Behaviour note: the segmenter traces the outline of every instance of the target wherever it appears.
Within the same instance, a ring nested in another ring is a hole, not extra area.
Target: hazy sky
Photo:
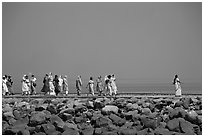
[[[42,76],[51,71],[55,74],[68,75],[69,79],[75,79],[77,75],[82,75],[82,78],[88,79],[90,75],[95,78],[99,75],[103,75],[111,73],[115,73],[117,78],[121,81],[134,79],[135,82],[172,82],[175,73],[179,75],[182,81],[187,82],[197,82],[201,83],[202,79],[202,3],[3,3],[2,12],[2,68],[3,74],[11,74],[16,79],[21,79],[24,73],[33,72],[42,83]]]

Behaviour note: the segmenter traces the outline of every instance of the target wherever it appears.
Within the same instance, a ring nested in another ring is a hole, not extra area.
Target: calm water
[[[162,83],[146,84],[142,84],[134,83],[136,84],[130,83],[117,83],[118,88],[118,92],[141,92],[164,93],[174,93],[174,85],[170,84]],[[197,94],[198,93],[202,93],[202,84],[194,83],[186,83],[181,85],[182,87],[182,93],[189,93],[193,94],[193,93]],[[69,87],[70,93],[76,93],[76,90],[74,82],[73,82],[69,84]],[[21,92],[21,85],[19,84],[15,86],[14,87],[15,93],[17,93]],[[40,91],[43,85],[38,83],[37,92],[41,92]],[[84,85],[82,89],[82,92],[87,92],[86,85]]]

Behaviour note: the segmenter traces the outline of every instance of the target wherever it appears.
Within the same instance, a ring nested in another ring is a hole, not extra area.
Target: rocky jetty
[[[88,98],[84,99],[62,98],[32,99],[20,99],[12,98],[2,99],[2,134],[5,135],[202,135],[202,97],[168,98],[143,97],[141,98],[137,97],[127,98],[103,98]]]

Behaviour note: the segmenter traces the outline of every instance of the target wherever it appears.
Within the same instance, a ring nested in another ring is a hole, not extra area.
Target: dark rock
[[[137,110],[138,109],[138,105],[135,103],[136,104],[129,103],[126,105],[126,109],[129,111],[130,110]]]
[[[44,131],[47,135],[50,135],[54,132],[56,132],[55,126],[50,123],[46,124],[43,124],[42,127]]]
[[[40,124],[44,123],[46,120],[46,114],[42,112],[39,112],[35,111],[31,113],[30,122],[30,124],[34,126]]]
[[[88,119],[81,116],[82,117],[75,117],[74,119],[75,123],[82,123],[87,121]]]
[[[134,97],[131,97],[130,99],[131,103],[137,103],[138,102],[138,98]]]
[[[103,116],[98,118],[97,117],[95,124],[96,127],[101,127],[106,126],[112,123],[112,121],[107,117]]]
[[[123,119],[114,114],[110,114],[109,118],[113,121],[113,124],[120,126],[121,126],[126,122],[125,119]]]
[[[191,122],[186,121],[182,118],[179,118],[181,132],[191,135],[192,135],[196,134],[194,132],[194,127],[198,127],[197,126],[190,123]]]
[[[191,98],[185,98],[183,102],[183,106],[186,110],[187,108],[188,110],[190,103],[192,103],[192,102]]]
[[[137,134],[137,130],[134,128],[128,128],[121,130],[119,134],[122,135],[136,135]]]
[[[66,122],[63,128],[64,132],[67,128],[69,128],[73,129],[78,130],[78,128],[76,124],[74,123],[72,123]]]
[[[29,134],[34,134],[35,132],[35,127],[27,127],[27,130],[31,133]]]
[[[47,109],[48,105],[49,104],[41,104],[35,108],[35,111],[42,111]]]
[[[21,117],[20,112],[18,110],[14,110],[13,113],[13,114],[15,118],[16,119],[20,119]]]
[[[149,118],[146,116],[142,116],[140,117],[142,124],[143,122],[144,128],[148,128],[157,129],[155,128],[159,125],[157,125],[157,121],[158,120]]]
[[[9,125],[15,125],[13,124],[17,121],[13,118],[12,118],[8,121]]]
[[[95,100],[93,104],[94,105],[94,109],[100,109],[104,107],[105,106],[103,102],[96,100]]]
[[[94,131],[94,128],[90,126],[88,127],[83,130],[82,131],[82,135],[93,135]]]
[[[190,121],[188,122],[195,123],[196,125],[197,119],[198,114],[193,110],[192,110],[188,112],[185,118],[185,120]]]
[[[17,134],[18,135],[30,135],[30,134],[29,130],[25,129],[24,130],[20,130]]]
[[[137,135],[147,135],[148,133],[148,128],[146,128],[137,132]]]
[[[175,118],[173,119],[168,121],[166,127],[171,131],[179,132],[180,131],[179,127],[180,129],[179,124],[179,119]]]
[[[51,114],[57,114],[58,112],[55,106],[53,105],[49,105],[48,104],[47,109]]]
[[[67,128],[62,134],[63,135],[79,135],[79,132],[76,130],[71,128]]]
[[[95,128],[94,133],[96,135],[101,135],[102,133],[102,129],[100,128]]]
[[[63,128],[65,124],[62,119],[58,116],[57,115],[53,115],[50,117],[50,121],[54,126],[55,124],[55,127],[63,129]]]
[[[128,111],[127,113],[123,113],[126,119],[128,120],[132,119],[132,117],[136,114],[138,114],[138,111],[136,110],[132,111]]]
[[[63,113],[59,114],[59,116],[63,121],[72,120],[73,118],[73,116],[72,115],[67,113],[65,113],[61,114]]]
[[[167,130],[169,129],[163,128],[156,128],[154,132],[155,135],[173,135],[174,133],[174,132]]]
[[[35,135],[46,135],[46,134],[42,132],[38,132],[38,133],[33,134]]]

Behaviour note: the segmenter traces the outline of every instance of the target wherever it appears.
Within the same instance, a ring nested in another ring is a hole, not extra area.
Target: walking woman
[[[43,84],[44,84],[42,89],[41,92],[44,92],[44,95],[48,93],[49,91],[49,85],[48,74],[46,74],[43,80]]]
[[[53,77],[51,72],[50,71],[48,79],[49,81],[49,94],[52,95],[56,95],[55,92],[55,88],[53,82]]]
[[[175,75],[173,82],[173,83],[175,86],[175,95],[176,97],[180,97],[182,95],[182,91],[180,83],[181,85],[181,83],[178,77],[178,75]]]
[[[99,96],[101,96],[103,91],[102,77],[100,75],[96,81],[96,91],[97,91]]]
[[[77,81],[76,79],[76,83],[77,95],[81,96],[80,95],[81,93],[82,83],[81,76],[78,76]]]
[[[6,84],[8,88],[9,93],[10,95],[14,95],[13,90],[13,82],[11,76],[8,76],[8,80],[7,80]]]
[[[111,77],[111,87],[113,91],[114,95],[116,95],[118,90],[117,91],[116,80],[114,73]]]
[[[33,74],[31,76],[30,82],[31,80],[31,95],[36,95],[36,85],[37,87],[36,80],[37,80]]]
[[[29,95],[30,93],[30,82],[27,75],[24,75],[22,79],[22,95]]]
[[[5,76],[3,76],[2,81],[2,89],[3,95],[7,95],[9,93],[8,88],[6,82],[7,84],[7,77]]]
[[[69,91],[68,85],[67,76],[65,75],[63,79],[63,90],[65,93],[65,95],[68,95],[68,91]]]
[[[92,77],[90,77],[90,79],[86,87],[87,88],[88,86],[89,92],[88,94],[92,94],[94,97],[94,82]],[[87,94],[87,96],[88,96],[88,95]]]

